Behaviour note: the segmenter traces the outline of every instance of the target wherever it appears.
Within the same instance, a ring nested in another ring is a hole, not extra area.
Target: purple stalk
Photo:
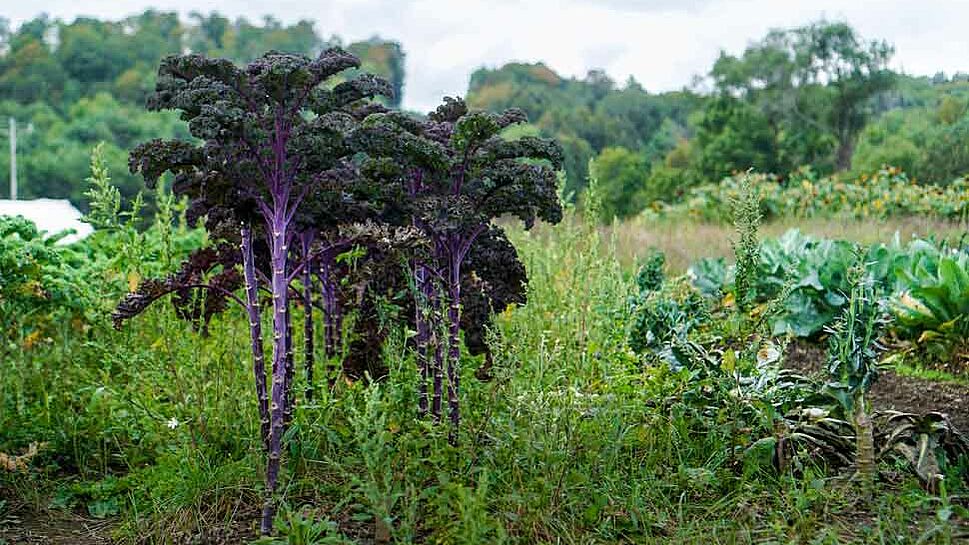
[[[451,264],[449,272],[449,299],[448,320],[449,331],[448,346],[449,350],[447,367],[448,381],[448,394],[449,414],[452,426],[450,440],[452,444],[456,443],[460,419],[460,413],[458,396],[459,388],[460,344],[460,296],[461,292],[460,279],[460,268],[463,255],[454,255],[451,260]]]
[[[288,228],[283,198],[279,199],[275,210],[271,217],[269,237],[271,242],[271,285],[273,301],[273,350],[272,391],[270,408],[271,418],[269,450],[267,464],[267,496],[264,505],[261,523],[261,530],[264,535],[270,534],[275,513],[275,493],[277,488],[280,465],[282,439],[285,429],[285,414],[288,397],[286,390],[287,382],[287,355],[288,349],[286,340],[289,336],[288,302],[287,251]]]
[[[456,445],[460,419],[459,397],[460,385],[460,326],[461,268],[464,260],[473,243],[484,230],[487,225],[479,225],[470,233],[465,236],[453,235],[447,239],[446,243],[442,241],[437,245],[440,262],[446,262],[448,307],[447,323],[448,333],[448,351],[447,362],[449,415],[452,426],[448,441]]]
[[[253,366],[260,419],[260,435],[264,448],[268,451],[269,447],[270,423],[264,354],[261,325],[260,307],[258,301],[258,281],[255,271],[251,228],[247,225],[241,229],[242,242],[241,247],[245,282],[246,306],[250,327],[251,346],[253,357]]]
[[[326,251],[320,258],[319,274],[323,304],[324,322],[324,342],[325,354],[328,359],[335,358],[340,338],[340,327],[339,306],[336,285],[333,277],[335,266],[331,251]],[[335,377],[331,374],[328,385],[333,388],[335,381]]]
[[[429,365],[428,356],[429,326],[425,316],[427,310],[427,294],[428,288],[427,269],[422,265],[416,264],[414,268],[416,298],[415,296],[416,352],[420,380],[418,387],[419,414],[422,418],[428,414],[428,393]]]
[[[285,316],[286,321],[285,346],[285,357],[286,361],[285,374],[285,395],[286,403],[284,409],[284,426],[288,427],[292,419],[295,402],[294,390],[293,385],[295,373],[293,339],[292,315],[291,310],[287,305]]]
[[[310,251],[313,236],[312,232],[304,232],[301,236],[301,248],[304,261],[302,271],[304,318],[304,365],[306,384],[305,396],[307,401],[311,401],[313,397],[314,336],[314,331],[312,301],[312,275]]]
[[[436,422],[440,422],[442,415],[444,354],[444,344],[442,338],[441,315],[441,299],[437,285],[432,282],[430,304],[432,311],[432,323],[430,335],[430,341],[434,349],[433,372],[433,385],[432,414]]]

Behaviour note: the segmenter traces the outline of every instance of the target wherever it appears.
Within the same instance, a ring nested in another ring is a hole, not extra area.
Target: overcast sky
[[[591,68],[603,68],[620,83],[632,74],[649,91],[672,90],[688,85],[694,75],[705,73],[721,49],[739,53],[747,43],[764,35],[769,28],[794,26],[822,18],[847,20],[867,39],[886,39],[896,45],[895,67],[912,74],[969,71],[969,0],[531,0],[524,2],[501,0],[227,0],[207,3],[199,0],[42,0],[36,3],[4,0],[0,15],[9,18],[15,25],[42,12],[68,20],[82,14],[115,19],[150,7],[187,13],[192,10],[220,12],[231,17],[243,15],[256,20],[271,10],[271,14],[287,23],[304,18],[315,20],[317,31],[326,38],[335,33],[348,42],[376,35],[401,41],[407,55],[404,106],[420,110],[431,109],[443,95],[463,95],[471,72],[481,66],[495,67],[510,61],[544,61],[560,74],[582,76]]]

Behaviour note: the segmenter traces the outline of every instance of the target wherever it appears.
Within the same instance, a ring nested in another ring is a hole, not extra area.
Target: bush
[[[945,186],[917,185],[900,169],[888,166],[870,175],[863,175],[853,180],[843,180],[836,176],[819,178],[809,169],[805,168],[793,174],[783,183],[775,175],[763,174],[751,175],[754,189],[761,203],[761,211],[767,219],[779,217],[800,218],[836,218],[881,219],[892,217],[916,216],[956,221],[969,221],[969,179],[960,178]],[[661,215],[672,217],[690,217],[706,221],[727,222],[731,217],[731,202],[740,195],[742,174],[726,178],[721,183],[701,185],[691,189],[685,202],[658,208]]]

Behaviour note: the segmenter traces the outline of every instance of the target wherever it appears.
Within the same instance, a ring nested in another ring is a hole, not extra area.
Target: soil
[[[932,411],[946,414],[957,430],[969,433],[969,386],[951,382],[944,382],[899,375],[889,370],[881,372],[868,397],[875,410],[895,410],[920,414]],[[823,346],[802,342],[795,342],[789,348],[785,363],[789,367],[811,377],[822,377],[824,373],[825,350]]]
[[[106,545],[112,542],[110,536],[112,525],[111,521],[84,518],[69,512],[58,511],[46,513],[27,512],[17,516],[9,515],[0,520],[0,544],[19,545],[37,544],[52,545]]]
[[[108,545],[117,541],[112,535],[116,522],[110,519],[94,519],[66,510],[53,510],[39,511],[26,510],[0,519],[0,545]],[[236,545],[250,542],[258,537],[254,522],[260,513],[257,507],[238,511],[236,517],[227,522],[223,521],[214,522],[206,526],[206,530],[189,532],[182,531],[160,532],[168,537],[173,545]],[[141,536],[144,542],[153,542],[149,536]]]
[[[0,545],[108,545],[118,541],[111,535],[117,523],[109,519],[94,519],[66,510],[33,511],[25,509],[12,514],[0,515]],[[251,542],[259,537],[255,522],[261,513],[258,505],[238,504],[230,521],[215,520],[204,525],[206,529],[201,531],[190,531],[157,529],[153,534],[166,536],[173,545],[237,545]],[[372,522],[354,520],[348,510],[337,517],[341,531],[360,545],[373,545],[375,530]],[[155,543],[151,536],[143,535],[136,543]],[[321,513],[308,512],[303,515],[313,519],[320,518]]]

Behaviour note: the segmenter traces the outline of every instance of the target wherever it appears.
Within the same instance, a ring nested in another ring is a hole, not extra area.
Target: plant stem
[[[456,444],[460,420],[460,413],[458,396],[459,392],[460,342],[460,295],[461,291],[460,278],[460,256],[454,256],[451,260],[449,283],[449,302],[448,319],[449,331],[448,346],[449,350],[447,371],[448,375],[448,400],[450,417],[452,428],[449,439],[452,444]]]
[[[270,423],[264,354],[261,326],[261,314],[258,299],[258,279],[255,272],[251,226],[245,225],[241,232],[242,240],[241,244],[246,297],[246,306],[250,327],[251,344],[253,359],[253,367],[260,419],[260,435],[264,449],[268,452],[269,447]]]
[[[287,230],[285,223],[285,210],[277,210],[270,224],[271,256],[271,286],[273,301],[273,329],[272,393],[270,406],[271,420],[269,447],[266,476],[267,482],[266,497],[262,513],[261,530],[265,536],[271,532],[275,511],[275,495],[278,483],[282,445],[282,437],[285,431],[284,415],[289,397],[287,391],[287,344],[289,320],[287,316],[288,310],[288,281],[286,268],[287,256]]]
[[[306,383],[305,392],[305,399],[310,402],[313,398],[313,381],[314,353],[314,330],[312,300],[312,273],[310,251],[310,246],[312,242],[312,233],[304,233],[301,237],[301,245],[302,255],[305,262],[302,269],[302,273],[304,317],[304,367]]]
[[[415,294],[416,356],[420,378],[418,386],[419,414],[422,418],[428,414],[428,383],[429,375],[428,344],[429,334],[428,325],[425,315],[427,311],[427,298],[428,286],[427,271],[423,265],[415,265],[414,269],[415,281]]]
[[[321,283],[321,291],[323,300],[324,322],[324,351],[326,358],[331,359],[335,357],[340,334],[339,329],[339,304],[337,298],[336,287],[333,277],[335,266],[331,252],[327,251],[320,258],[319,276]],[[331,390],[335,383],[335,378],[331,372],[328,382]]]
[[[431,411],[436,422],[440,422],[442,414],[443,380],[444,358],[443,342],[441,338],[442,334],[441,300],[439,288],[435,283],[431,293],[430,303],[433,309],[432,314],[433,318],[431,326],[430,339],[434,349],[433,372],[433,394]]]
[[[873,425],[867,409],[867,402],[863,391],[858,391],[854,397],[854,413],[853,417],[856,435],[856,461],[858,476],[862,483],[862,489],[866,497],[870,497],[873,492],[876,470],[873,433]]]

